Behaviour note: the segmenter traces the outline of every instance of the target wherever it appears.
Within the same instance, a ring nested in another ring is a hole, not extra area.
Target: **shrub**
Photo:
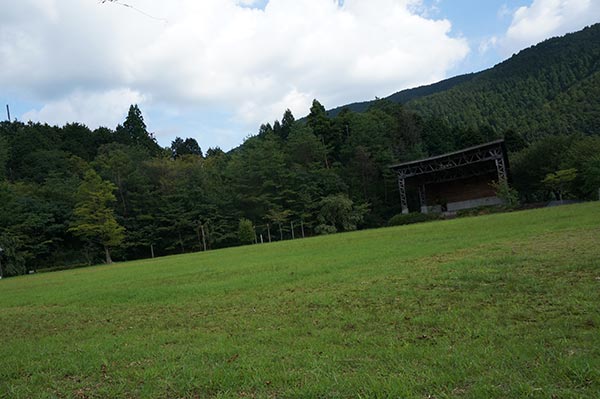
[[[324,235],[333,234],[337,232],[337,228],[334,226],[329,225],[325,224],[321,224],[317,226],[316,225],[315,232],[320,235]]]
[[[473,208],[465,209],[460,210],[456,212],[456,217],[463,217],[480,216],[492,214],[505,212],[513,208],[509,207],[500,205],[489,205],[483,206]]]
[[[417,212],[406,214],[398,214],[392,217],[388,222],[388,226],[396,226],[410,224],[425,222],[433,220],[437,220],[440,219],[440,215],[435,213],[426,214]]]
[[[356,230],[359,224],[363,222],[364,216],[368,210],[368,205],[364,204],[357,205],[345,194],[337,194],[335,195],[330,195],[322,199],[320,203],[321,208],[317,217],[319,225],[316,230],[318,234],[331,234],[340,231],[351,231]]]
[[[239,220],[238,237],[242,244],[250,244],[254,242],[255,238],[255,233],[253,225],[251,221],[243,218]]]
[[[517,191],[513,188],[509,186],[507,182],[498,182],[494,181],[489,185],[496,191],[496,196],[502,200],[504,205],[509,208],[516,208],[519,204],[519,195]]]

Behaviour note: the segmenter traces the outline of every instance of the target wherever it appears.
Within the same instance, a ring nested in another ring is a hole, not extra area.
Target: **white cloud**
[[[18,90],[47,105],[26,115],[40,119],[51,118],[53,122],[77,117],[91,124],[93,120],[106,126],[115,120],[116,93],[128,92],[118,100],[142,98],[156,109],[162,104],[171,107],[215,107],[229,110],[254,131],[260,122],[273,120],[289,107],[298,116],[305,114],[313,97],[329,106],[386,95],[397,90],[446,78],[447,71],[463,59],[469,51],[466,39],[451,37],[451,24],[446,20],[432,20],[415,10],[424,3],[420,0],[346,0],[342,3],[330,0],[270,0],[263,9],[261,0],[188,0],[152,1],[130,0],[126,2],[142,12],[114,4],[101,4],[95,0],[22,0],[8,4],[0,22],[0,89]],[[116,117],[126,112],[126,106]]]
[[[512,15],[514,11],[510,8],[509,8],[507,4],[502,4],[499,9],[497,13],[497,17],[500,19],[502,19],[504,18]]]
[[[479,47],[479,52],[483,54],[494,48],[498,45],[498,37],[496,36],[493,36],[486,38],[481,41]]]
[[[586,26],[600,21],[600,1],[596,0],[534,0],[530,6],[518,8],[513,15],[512,23],[507,32],[503,42],[503,47],[510,52],[535,44],[549,37],[561,35],[570,32],[579,30]]]

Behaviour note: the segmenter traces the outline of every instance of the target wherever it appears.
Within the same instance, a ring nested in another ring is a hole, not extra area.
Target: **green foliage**
[[[520,134],[511,129],[504,132],[504,139],[506,147],[509,153],[514,153],[523,150],[527,146],[527,142]]]
[[[181,137],[176,137],[174,141],[172,141],[170,149],[171,149],[172,157],[175,159],[185,155],[191,155],[202,156],[202,151],[199,145],[195,139],[191,138],[186,138],[184,141]]]
[[[525,199],[531,201],[543,201],[549,199],[548,193],[552,191],[557,199],[565,192],[576,198],[585,199],[597,199],[597,191],[600,184],[600,177],[598,168],[600,149],[600,137],[587,137],[574,135],[572,136],[551,136],[538,140],[526,148],[514,154],[511,158],[511,170],[514,181],[514,185]],[[562,172],[556,177],[555,172],[569,170],[571,172]],[[577,170],[576,174],[571,170]]]
[[[600,187],[600,137],[596,136],[594,137],[583,137],[573,142],[564,156],[561,164],[560,169],[567,169],[572,168],[577,170],[577,175],[573,182],[569,185],[572,194],[579,198],[593,199],[597,199],[598,191]]]
[[[118,126],[116,130],[116,134],[123,143],[130,145],[137,146],[144,149],[153,155],[157,155],[161,152],[160,148],[152,134],[148,132],[140,109],[137,104],[130,106],[126,119],[122,126]]]
[[[426,118],[434,116],[444,118],[453,126],[464,128],[479,128],[489,124],[497,133],[511,129],[525,133],[532,138],[539,137],[549,133],[558,134],[570,134],[574,133],[595,134],[593,126],[600,126],[598,94],[600,90],[600,72],[598,68],[600,57],[600,23],[578,32],[546,41],[523,51],[493,68],[479,73],[475,77],[448,90],[410,101],[407,106]]]
[[[0,182],[7,178],[7,173],[6,166],[8,162],[9,156],[9,149],[8,140],[0,134]]]
[[[548,199],[547,190],[542,181],[549,174],[561,169],[565,156],[568,152],[575,139],[574,137],[560,136],[549,136],[532,144],[528,147],[513,155],[510,162],[513,184],[517,191],[523,195],[526,200],[531,201],[543,201]]]
[[[337,194],[335,195],[330,195],[322,199],[320,203],[320,210],[318,216],[319,225],[317,229],[320,234],[329,234],[338,231],[349,231],[356,230],[358,226],[363,220],[364,216],[368,209],[368,204],[355,205],[345,194]]]
[[[289,136],[295,123],[295,119],[292,113],[289,109],[286,109],[284,113],[282,118],[281,123],[280,137],[284,140],[286,140]]]
[[[388,221],[387,226],[396,226],[405,225],[430,221],[436,220],[440,220],[440,215],[435,213],[427,213],[413,212],[415,213],[403,214],[399,214],[395,215]]]
[[[239,241],[243,244],[249,244],[254,243],[256,238],[253,223],[247,219],[243,218],[239,220],[238,237]]]
[[[513,208],[519,205],[519,193],[513,188],[505,181],[501,181],[497,182],[492,182],[491,185],[495,192],[497,197],[501,199],[505,207]]]
[[[73,197],[78,181],[72,178],[65,180],[61,177],[48,179],[42,186],[32,183],[0,183],[0,234],[10,241],[10,246],[13,252],[13,258],[18,260],[19,268],[23,263],[23,270],[34,270],[48,265],[57,262],[57,252],[64,248],[68,250],[68,245],[72,239],[66,231],[74,202]]]
[[[2,248],[2,252],[0,252],[0,262],[1,264],[0,277],[4,277],[20,275],[27,273],[27,255],[22,249],[24,246],[21,237],[12,234],[8,232],[4,232],[0,234],[0,248]]]
[[[339,132],[335,129],[332,128],[332,123],[327,114],[323,105],[315,99],[313,100],[309,115],[307,117],[307,123],[314,135],[318,137],[326,147],[326,150],[328,154],[326,161],[327,167],[329,167],[330,155],[334,155],[337,149],[336,144],[340,141]]]
[[[585,165],[583,171],[579,174],[583,179],[585,184],[581,187],[588,193],[588,197],[600,200],[600,155],[588,160]]]
[[[100,176],[91,169],[85,175],[83,180],[79,186],[77,195],[78,201],[74,210],[74,220],[69,231],[78,236],[91,243],[97,243],[103,246],[106,254],[106,263],[112,263],[110,252],[110,248],[121,244],[124,237],[124,228],[118,224],[114,216],[114,210],[109,206],[116,200],[112,192],[117,188],[109,182],[102,180]]]
[[[577,175],[577,169],[572,168],[566,169],[547,174],[542,181],[544,185],[557,194],[557,199],[563,201],[563,195],[568,192],[568,186],[576,179]]]

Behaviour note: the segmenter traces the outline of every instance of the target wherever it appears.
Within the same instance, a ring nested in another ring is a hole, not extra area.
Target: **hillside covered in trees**
[[[560,39],[553,39],[523,52],[490,71],[455,80],[448,90],[409,101],[405,106],[389,100],[373,101],[364,113],[344,109],[332,117],[316,99],[308,116],[298,122],[288,109],[279,120],[261,125],[258,133],[227,154],[218,148],[203,149],[193,138],[176,138],[168,148],[161,148],[147,128],[141,110],[133,104],[124,123],[113,129],[103,127],[93,130],[76,123],[61,127],[29,122],[9,121],[0,123],[0,270],[3,276],[22,274],[35,270],[134,259],[226,247],[245,243],[274,241],[386,225],[400,210],[397,181],[388,168],[389,164],[439,154],[504,137],[509,150],[513,184],[521,201],[534,202],[558,198],[596,199],[600,182],[600,138],[598,134],[598,93],[599,25]],[[409,192],[409,206],[417,210],[417,192]]]
[[[492,68],[481,72],[459,76],[430,85],[398,92],[386,98],[392,102],[404,104],[407,108],[426,118],[435,117],[454,127],[477,129],[484,127],[500,132],[510,129],[527,136],[543,136],[547,134],[570,134],[575,133],[596,134],[600,126],[600,23],[578,32],[547,40],[537,45],[524,50]],[[363,102],[348,105],[344,107],[356,112],[366,111],[373,102]],[[332,116],[337,115],[344,106],[329,111]]]

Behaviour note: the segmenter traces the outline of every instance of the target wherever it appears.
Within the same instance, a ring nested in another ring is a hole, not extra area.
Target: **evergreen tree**
[[[277,136],[283,138],[282,135],[282,128],[281,123],[277,120],[275,120],[273,124],[273,133]]]
[[[191,155],[202,156],[202,151],[197,141],[193,138],[186,138],[184,141],[181,137],[176,137],[174,141],[172,141],[170,149],[172,158],[175,159],[185,155]]]
[[[291,132],[292,127],[295,123],[295,119],[292,113],[289,109],[286,109],[286,110],[283,115],[281,122],[281,126],[280,135],[283,140],[287,140]]]
[[[217,157],[225,154],[223,150],[219,149],[221,148],[217,146],[218,147],[211,147],[207,149],[206,156],[208,158],[213,157]]]
[[[130,106],[127,117],[122,126],[120,124],[117,128],[117,135],[127,144],[141,147],[145,149],[152,155],[157,155],[160,153],[161,149],[152,134],[148,133],[146,125],[140,109],[137,104]]]

